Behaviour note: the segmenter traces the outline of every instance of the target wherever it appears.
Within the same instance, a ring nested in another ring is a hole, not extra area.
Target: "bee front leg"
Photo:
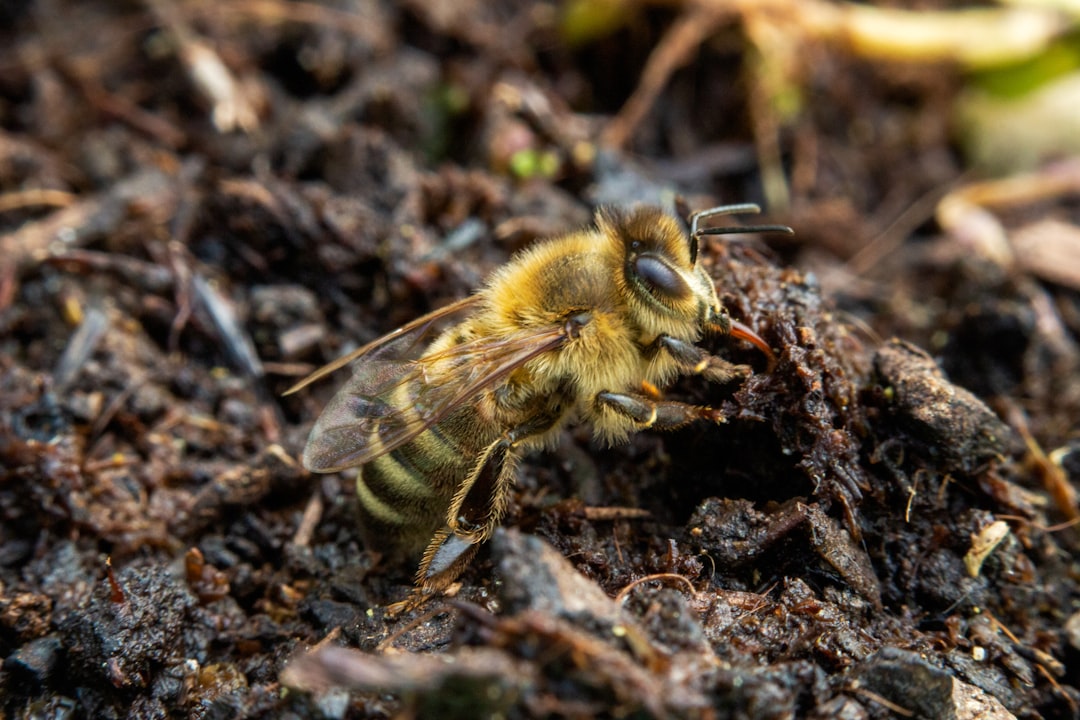
[[[704,419],[715,422],[725,422],[726,418],[719,410],[672,400],[664,400],[642,393],[617,393],[605,391],[597,394],[595,401],[599,406],[609,409],[631,420],[642,429],[649,428],[664,430],[677,429],[695,421]]]
[[[748,365],[737,365],[710,354],[699,346],[667,335],[660,335],[646,348],[646,352],[652,354],[663,352],[674,359],[684,374],[698,374],[713,382],[721,384],[744,378],[752,372]]]

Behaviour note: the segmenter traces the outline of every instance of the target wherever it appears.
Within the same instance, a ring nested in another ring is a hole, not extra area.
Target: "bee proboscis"
[[[644,428],[674,429],[696,420],[724,421],[719,410],[661,398],[658,392],[680,375],[696,374],[722,384],[747,376],[750,368],[725,361],[695,344],[707,333],[726,334],[748,341],[773,358],[769,345],[748,327],[731,320],[697,254],[703,235],[739,232],[791,230],[780,226],[698,228],[707,217],[759,211],[755,205],[730,205],[694,213],[686,230],[677,219],[656,207],[597,211],[595,226],[534,244],[496,271],[476,294],[422,317],[320,369],[288,391],[293,392],[351,362],[354,372],[316,421],[303,454],[304,466],[314,472],[333,472],[360,466],[357,487],[364,539],[373,549],[421,556],[416,582],[425,591],[443,590],[456,579],[478,547],[493,533],[505,511],[521,454],[553,444],[562,428],[574,419],[590,422],[598,439],[615,443]],[[444,321],[450,324],[425,345],[431,330]]]

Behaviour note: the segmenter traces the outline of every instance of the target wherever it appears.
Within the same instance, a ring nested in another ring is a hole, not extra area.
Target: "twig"
[[[682,575],[674,573],[658,573],[639,578],[631,582],[620,590],[615,597],[616,602],[623,602],[636,587],[646,582],[659,580],[676,582],[684,585],[692,597],[697,595],[697,591],[689,579]]]
[[[74,193],[59,190],[36,188],[0,194],[0,213],[25,207],[42,206],[67,207],[74,203],[78,197]]]
[[[864,688],[856,687],[851,691],[865,697],[883,706],[892,712],[903,717],[907,718],[915,716],[915,712],[899,705],[885,698],[879,694]]]
[[[309,546],[315,529],[321,518],[323,511],[323,503],[321,494],[317,489],[312,495],[304,511],[300,522],[293,537],[292,544],[298,547],[305,547]]]
[[[616,116],[610,121],[601,134],[601,144],[617,149],[623,147],[652,107],[670,77],[676,70],[689,62],[700,44],[712,34],[724,18],[731,14],[730,9],[714,3],[695,5],[685,11],[668,30],[650,55],[641,76],[638,86]]]

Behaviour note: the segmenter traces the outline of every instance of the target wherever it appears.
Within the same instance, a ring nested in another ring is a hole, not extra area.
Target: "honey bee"
[[[357,491],[365,543],[384,552],[421,558],[415,581],[421,591],[436,592],[451,584],[498,525],[506,509],[522,453],[553,445],[561,429],[573,420],[589,421],[598,439],[613,444],[644,428],[673,429],[697,420],[724,422],[719,410],[661,398],[659,390],[681,375],[696,374],[722,384],[746,377],[751,368],[722,360],[694,344],[707,333],[730,335],[756,345],[772,360],[772,350],[755,332],[730,318],[699,258],[699,241],[703,235],[753,231],[792,231],[782,226],[698,228],[700,220],[719,215],[760,211],[756,205],[721,206],[690,215],[688,228],[659,208],[602,209],[595,215],[595,226],[538,243],[520,253],[494,273],[478,293],[417,319],[319,370],[290,389],[290,393],[352,362],[353,375],[327,405],[312,429],[302,459],[306,469],[324,474],[358,466]],[[438,323],[452,323],[427,344],[424,339]]]

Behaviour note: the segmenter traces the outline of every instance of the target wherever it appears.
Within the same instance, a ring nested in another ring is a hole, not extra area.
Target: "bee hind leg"
[[[469,534],[459,534],[448,527],[444,527],[435,534],[425,550],[416,576],[414,588],[406,598],[387,606],[387,615],[393,617],[415,610],[441,593],[447,591],[465,568],[480,547],[481,541]]]
[[[516,474],[516,455],[513,441],[505,436],[488,446],[469,479],[459,488],[448,510],[447,524],[434,535],[425,552],[417,573],[417,586],[427,593],[439,592],[448,588],[466,567],[480,546],[492,533],[503,515]]]
[[[424,592],[436,592],[446,589],[462,572],[483,542],[491,536],[504,514],[516,476],[519,443],[528,437],[542,433],[557,424],[562,415],[558,407],[553,408],[507,431],[484,450],[469,477],[458,489],[447,511],[446,525],[434,535],[425,552],[417,573],[417,584]]]
[[[443,528],[436,533],[425,552],[417,574],[417,585],[419,590],[426,594],[442,592],[450,586],[467,566],[479,548],[482,541],[471,534],[459,534],[448,528]]]

